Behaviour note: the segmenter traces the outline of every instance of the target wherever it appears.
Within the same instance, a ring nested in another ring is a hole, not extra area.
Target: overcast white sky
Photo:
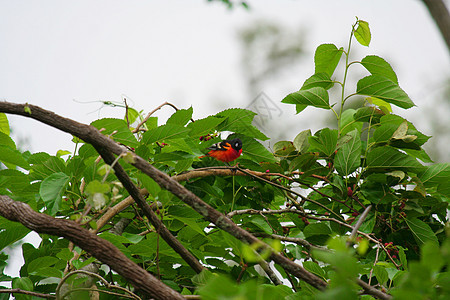
[[[306,53],[298,70],[289,76],[268,82],[264,91],[277,105],[285,95],[298,89],[304,80],[313,73],[313,57],[315,48],[321,43],[334,43],[338,46],[346,46],[351,26],[356,16],[369,22],[372,32],[372,42],[369,48],[358,47],[356,60],[367,54],[375,54],[389,60],[397,73],[400,84],[418,106],[409,110],[407,116],[419,129],[430,135],[430,127],[421,115],[443,88],[450,73],[449,53],[438,30],[422,2],[418,0],[344,0],[340,1],[324,0],[272,0],[248,1],[252,10],[248,11],[238,7],[231,11],[219,3],[210,3],[205,0],[139,1],[100,0],[96,1],[24,0],[12,1],[0,0],[0,100],[38,105],[75,120],[88,123],[100,117],[120,116],[119,111],[105,108],[98,111],[100,103],[82,104],[78,102],[105,101],[120,102],[123,94],[130,98],[134,107],[148,112],[164,101],[169,101],[182,108],[193,105],[195,119],[219,112],[218,104],[230,107],[246,107],[256,95],[248,95],[240,64],[241,53],[236,31],[259,20],[273,21],[293,30],[301,27],[305,33],[304,40]],[[10,117],[11,122],[17,135],[28,138],[32,152],[44,151],[55,154],[58,149],[72,150],[70,136],[21,117]],[[295,129],[287,135],[292,139],[298,132],[308,128],[318,129],[308,116],[309,110],[295,117],[293,108],[279,103],[286,109],[279,121]],[[19,269],[9,270],[16,275]],[[167,108],[163,116],[171,111]]]

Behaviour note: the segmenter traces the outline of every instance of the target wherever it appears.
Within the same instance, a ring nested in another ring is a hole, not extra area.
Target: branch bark
[[[104,263],[108,265],[132,284],[136,288],[148,296],[158,299],[184,299],[180,294],[165,285],[149,273],[130,260],[110,242],[102,239],[71,220],[57,219],[42,213],[36,212],[23,202],[18,202],[13,200],[7,196],[0,196],[0,215],[12,221],[20,222],[26,227],[39,233],[54,235],[63,237],[71,241]]]
[[[423,0],[423,2],[429,11],[431,15],[439,29],[443,38],[446,43],[448,49],[450,52],[450,14],[443,0]]]

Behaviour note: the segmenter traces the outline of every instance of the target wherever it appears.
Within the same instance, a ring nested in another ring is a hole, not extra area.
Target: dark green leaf
[[[371,124],[378,123],[379,123],[380,119],[384,114],[382,111],[374,107],[360,107],[353,116],[353,119],[357,122],[370,122]]]
[[[105,129],[100,132],[103,134],[109,136],[114,140],[128,146],[133,147],[137,147],[139,144],[134,136],[128,127],[127,123],[123,119],[106,118],[100,119],[93,122],[90,124],[100,130]]]
[[[384,285],[387,281],[389,279],[388,274],[385,268],[379,265],[375,265],[373,269],[375,275],[379,284]]]
[[[396,83],[385,77],[378,75],[370,75],[358,81],[357,86],[357,94],[371,96],[379,98],[387,102],[395,105],[402,108],[407,109],[415,106],[411,99],[409,97]]]
[[[412,171],[413,172],[420,172],[424,167],[415,159],[406,154],[401,152],[394,148],[385,146],[383,147],[378,147],[370,151],[367,156],[367,166],[371,169],[379,169]]]
[[[25,237],[25,236],[31,231],[20,223],[11,221],[4,218],[0,218],[0,250],[4,249],[5,247],[9,246]]]
[[[282,101],[283,103],[292,104],[308,105],[320,108],[326,109],[330,109],[328,92],[322,87],[316,87],[306,90],[301,90],[297,92],[292,93],[286,96]]]
[[[420,246],[427,242],[431,243],[434,247],[439,247],[439,243],[437,238],[435,234],[432,230],[429,225],[422,221],[416,218],[412,218],[414,219],[405,219],[407,225],[410,229],[416,241],[419,245]]]
[[[324,154],[329,157],[334,154],[337,146],[338,135],[338,131],[327,128],[325,128],[315,133],[315,135],[309,138],[310,147],[309,151],[318,151]]]
[[[12,168],[14,166],[18,166],[24,169],[28,170],[30,167],[28,163],[23,157],[21,153],[17,150],[9,147],[8,146],[0,145],[0,162],[1,162],[8,166],[9,164]]]
[[[438,163],[428,166],[427,165],[423,171],[424,172],[419,173],[418,176],[419,178],[425,186],[431,186],[437,184],[443,183],[444,184],[448,184],[450,181],[450,163]]]
[[[199,137],[206,134],[213,133],[218,125],[222,122],[223,122],[223,118],[219,118],[214,116],[210,116],[208,117],[203,119],[195,120],[195,122],[192,122],[187,125],[187,128],[190,129],[189,135],[195,137]]]
[[[142,142],[145,144],[149,144],[157,142],[161,142],[172,139],[181,138],[186,136],[190,130],[182,126],[171,124],[166,124],[153,129],[149,130],[143,135]]]
[[[16,147],[15,143],[11,138],[10,136],[4,133],[0,130],[0,145],[5,146],[12,149],[16,149]]]
[[[323,44],[318,46],[315,52],[314,60],[315,64],[315,74],[324,72],[330,77],[332,76],[338,64],[343,52],[342,48],[338,49],[334,44]]]
[[[314,87],[320,87],[325,89],[326,90],[330,89],[334,84],[330,77],[327,73],[321,72],[323,73],[316,73],[306,80],[300,90],[306,90],[310,89]]]
[[[245,135],[257,139],[265,141],[269,138],[254,126],[252,124],[253,118],[257,114],[249,110],[243,109],[234,108],[232,109],[228,109],[216,114],[216,117],[223,118],[224,120],[217,128],[218,131],[230,131],[236,133]]]
[[[341,116],[340,125],[340,131],[341,135],[344,135],[351,131],[355,130],[355,129],[359,132],[361,132],[363,125],[361,122],[357,122],[355,121],[353,116],[355,115],[356,111],[357,110],[351,109],[345,109]]]
[[[354,130],[347,134],[351,138],[347,142],[340,147],[335,157],[334,163],[337,171],[340,175],[346,176],[350,174],[356,170],[361,164],[361,142],[358,130]]]
[[[380,75],[385,77],[389,79],[398,85],[398,81],[397,76],[392,68],[389,63],[388,63],[382,58],[374,55],[370,55],[365,57],[364,57],[361,62],[362,65],[373,75]]]
[[[332,232],[329,226],[324,223],[314,223],[310,224],[305,227],[303,232],[306,238],[316,235],[330,235]]]
[[[172,124],[182,126],[186,125],[186,124],[192,117],[193,112],[193,108],[191,107],[187,109],[181,109],[177,111],[167,120],[166,124]]]

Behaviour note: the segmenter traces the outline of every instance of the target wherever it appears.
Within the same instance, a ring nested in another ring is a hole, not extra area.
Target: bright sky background
[[[147,112],[167,100],[182,108],[194,106],[194,118],[201,118],[229,107],[246,107],[256,95],[248,95],[240,65],[241,51],[236,31],[259,20],[273,21],[291,30],[302,29],[305,33],[303,40],[306,53],[295,72],[268,82],[263,91],[285,110],[278,121],[292,128],[286,138],[293,139],[298,132],[310,128],[317,130],[321,124],[316,124],[309,109],[296,117],[294,107],[279,102],[289,93],[299,89],[305,79],[314,73],[313,57],[315,48],[322,43],[332,43],[346,48],[351,27],[356,16],[369,22],[372,32],[372,41],[369,48],[355,45],[355,61],[370,53],[381,56],[391,63],[398,76],[400,85],[418,106],[405,112],[394,110],[415,124],[417,128],[427,134],[431,134],[428,120],[423,115],[436,108],[434,100],[444,89],[445,80],[450,76],[450,56],[437,28],[422,2],[418,0],[344,0],[340,1],[324,0],[271,0],[248,1],[251,10],[247,11],[240,7],[230,10],[220,3],[210,3],[205,0],[141,1],[100,0],[96,1],[21,0],[15,1],[0,0],[0,100],[37,105],[78,121],[88,123],[100,117],[122,117],[122,110],[101,107],[100,101],[120,102],[124,94],[135,108]],[[9,117],[16,136],[27,137],[32,152],[44,151],[54,154],[60,149],[72,150],[71,136],[22,117]],[[165,116],[173,111],[166,107],[158,116]],[[10,273],[17,274],[18,268],[9,268]]]

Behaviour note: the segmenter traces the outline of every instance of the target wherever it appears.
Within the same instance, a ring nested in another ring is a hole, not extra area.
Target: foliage
[[[270,252],[258,252],[258,245],[247,245],[199,217],[198,213],[132,166],[132,158],[118,157],[116,163],[120,163],[135,183],[148,191],[148,201],[158,203],[157,214],[173,235],[209,269],[198,274],[161,238],[141,212],[133,204],[120,211],[104,226],[99,220],[115,205],[129,197],[109,165],[105,164],[91,145],[74,137],[75,151],[62,151],[57,154],[20,152],[10,137],[7,117],[0,113],[0,160],[4,167],[0,172],[0,194],[28,203],[33,209],[56,217],[75,220],[111,242],[130,258],[176,291],[186,295],[199,294],[205,299],[229,298],[250,299],[339,299],[370,298],[370,295],[358,296],[360,288],[355,282],[357,278],[399,299],[408,297],[446,299],[450,294],[450,244],[447,213],[449,197],[450,163],[434,164],[422,147],[430,137],[418,131],[412,123],[393,112],[392,105],[406,110],[415,104],[400,87],[394,69],[382,58],[371,54],[358,61],[349,61],[353,38],[364,46],[369,46],[371,38],[368,22],[359,20],[353,25],[347,49],[326,43],[318,46],[314,57],[315,73],[304,82],[300,89],[286,96],[281,102],[294,105],[298,114],[309,106],[334,111],[338,129],[324,128],[312,134],[310,130],[303,130],[291,141],[278,141],[270,152],[258,140],[269,139],[251,124],[256,113],[243,109],[229,109],[199,120],[192,121],[193,107],[178,110],[162,125],[157,118],[127,107],[124,120],[107,118],[94,121],[92,125],[172,177],[200,170],[211,171],[220,163],[210,158],[199,158],[208,147],[226,137],[239,137],[243,142],[243,155],[236,161],[240,168],[251,169],[253,176],[235,176],[236,172],[223,176],[193,176],[182,184],[220,212],[228,214],[236,224],[267,242],[276,250],[330,284],[326,291],[320,292],[278,266],[274,266],[283,285],[275,285],[264,272],[264,260],[269,260]],[[24,262],[18,279],[3,274],[7,255],[0,252],[0,281],[11,281],[13,288],[52,294],[67,271],[78,270],[96,260],[63,238],[41,234],[42,241],[38,248],[26,243],[21,245]],[[30,232],[23,225],[0,218],[0,249],[13,246]],[[359,80],[354,92],[347,94],[346,80],[350,69],[361,65],[369,74]],[[129,287],[121,277],[106,267],[101,267],[97,273],[120,287]],[[357,109],[345,109],[345,104],[358,95],[366,96],[365,106]],[[123,232],[112,231],[114,225],[123,219],[130,220]],[[330,99],[328,91],[334,87],[342,90],[341,99]],[[341,63],[346,64],[342,80],[336,80],[335,69]],[[113,294],[101,294],[102,299],[114,298]],[[71,280],[76,286],[84,281],[79,278]],[[17,299],[31,299],[26,295],[17,295]],[[105,290],[106,286],[98,284],[98,290]]]

